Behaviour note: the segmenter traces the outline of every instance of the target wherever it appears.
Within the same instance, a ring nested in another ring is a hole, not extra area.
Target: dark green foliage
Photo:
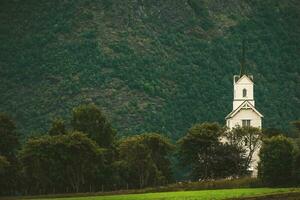
[[[11,118],[4,114],[0,113],[0,139],[1,137],[0,144],[0,155],[2,155],[10,158],[14,157],[15,154],[19,144],[18,137],[16,130],[16,126],[14,121]]]
[[[86,136],[86,135],[79,132],[72,132],[64,135],[50,136],[46,136],[30,139],[24,145],[20,154],[20,159],[22,163],[24,174],[25,190],[29,193],[36,193],[40,192],[44,193],[55,192],[63,192],[74,191],[72,192],[86,191],[94,180],[96,171],[103,169],[104,155],[103,149],[100,149],[97,144]]]
[[[87,133],[90,138],[97,142],[99,146],[103,148],[107,148],[112,146],[115,138],[115,132],[112,128],[110,124],[102,113],[101,110],[94,105],[81,105],[81,106],[74,108],[72,114],[71,124],[73,129],[77,131],[81,131],[82,132]]]
[[[220,178],[224,178],[230,176],[239,176],[245,174],[247,169],[245,166],[246,161],[245,152],[240,146],[233,144],[224,144],[220,142],[220,137],[224,135],[225,129],[216,123],[204,123],[202,124],[197,124],[190,128],[185,136],[178,141],[179,149],[179,153],[182,165],[191,167],[191,178],[194,180],[202,180]]]
[[[293,145],[291,141],[287,138],[281,135],[279,136],[275,136],[271,138],[264,140],[260,153],[259,176],[265,184],[273,186],[277,186],[284,185],[293,184],[292,171],[293,173]]]
[[[255,188],[262,187],[262,185],[261,181],[256,178],[246,177],[242,177],[244,178],[232,179],[227,179],[211,180],[205,181],[185,182],[181,182],[168,185],[166,188],[161,188],[161,190],[157,190],[159,191],[180,191],[184,190],[191,191],[202,190],[207,189],[211,189],[238,188]],[[153,192],[157,191],[154,189]]]
[[[2,177],[5,172],[5,170],[10,164],[5,157],[0,155],[0,174],[2,178],[1,179],[1,180],[4,178]]]
[[[19,147],[19,140],[18,135],[16,131],[16,126],[14,121],[9,117],[6,114],[0,113],[0,169],[0,195],[12,195],[13,191],[17,189],[20,180],[18,176],[18,161],[16,157],[16,154]]]
[[[0,40],[0,58],[1,62],[0,79],[0,109],[11,114],[19,122],[22,133],[36,132],[45,132],[53,116],[67,117],[70,109],[82,103],[95,103],[103,108],[103,112],[108,113],[114,127],[123,135],[152,131],[164,132],[176,140],[194,123],[208,121],[224,122],[224,116],[231,111],[232,89],[232,75],[239,73],[239,63],[242,37],[247,39],[246,64],[248,72],[254,74],[256,106],[264,115],[264,127],[273,127],[285,130],[289,121],[299,119],[299,66],[300,60],[298,48],[300,44],[300,6],[298,0],[238,1],[169,0],[152,2],[152,0],[136,1],[121,0],[107,1],[86,0],[62,1],[58,0],[48,1],[19,1],[1,0],[0,12],[1,35]]]
[[[291,122],[291,126],[292,125],[294,129],[294,133],[293,136],[296,137],[300,138],[300,120],[296,120],[296,121]],[[300,149],[300,146],[299,147]]]
[[[7,159],[6,157],[0,155],[0,196],[3,195],[7,195],[9,190],[11,189],[9,184],[10,180],[11,177],[8,176],[9,172],[10,163]]]
[[[263,135],[266,137],[271,137],[281,135],[283,131],[279,129],[275,128],[265,128],[267,129],[263,129]]]
[[[61,118],[57,118],[52,121],[52,125],[49,131],[48,130],[49,135],[53,136],[56,135],[61,135],[66,134],[66,129],[64,120],[60,119]]]
[[[166,185],[171,179],[171,171],[170,154],[174,146],[164,137],[156,133],[146,133],[141,135],[129,137],[121,141],[119,145],[119,156],[120,160],[118,163],[120,175],[127,187],[134,188],[142,188],[152,186]]]
[[[300,152],[297,152],[297,153],[294,158],[294,161],[293,165],[294,163],[293,168],[294,166],[293,176],[297,185],[299,186],[300,184]]]
[[[300,132],[300,120],[295,121],[291,122],[291,123],[296,129],[299,134]]]
[[[217,147],[214,157],[215,161],[214,159],[215,164],[212,169],[213,173],[213,178],[217,178],[240,177],[248,175],[249,175],[247,166],[247,157],[245,149],[242,148],[236,145],[226,144],[219,144],[218,149]]]

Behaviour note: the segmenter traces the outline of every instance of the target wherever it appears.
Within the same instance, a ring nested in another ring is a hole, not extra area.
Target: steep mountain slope
[[[242,37],[247,39],[247,70],[255,76],[255,94],[257,107],[265,116],[264,127],[286,128],[289,121],[300,118],[300,5],[298,0],[279,1],[281,0],[254,1],[238,0],[223,1],[219,0],[166,0],[162,1],[142,0],[117,0],[111,1],[101,0],[55,0],[51,1],[19,0],[2,0],[0,6],[0,111],[11,113],[15,118],[21,131],[25,134],[34,131],[44,131],[49,125],[52,117],[61,116],[68,118],[72,107],[84,103],[94,103],[101,106],[121,134],[134,134],[146,131],[160,131],[176,139],[193,123],[207,121],[218,121],[223,123],[225,115],[232,110],[232,75],[239,73],[239,63]]]

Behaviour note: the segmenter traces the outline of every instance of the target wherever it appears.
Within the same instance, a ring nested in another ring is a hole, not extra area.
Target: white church
[[[226,124],[229,129],[231,129],[236,126],[250,126],[260,128],[262,127],[262,121],[263,115],[255,108],[254,91],[253,92],[254,88],[253,76],[243,74],[245,75],[235,75],[233,78],[233,85],[234,89],[233,100],[233,109],[226,117]]]
[[[262,121],[263,115],[255,108],[254,91],[254,87],[253,76],[241,73],[241,75],[234,75],[233,80],[233,86],[234,90],[233,99],[233,108],[231,112],[225,117],[227,127],[231,130],[233,128],[237,126],[243,127],[248,126],[256,127],[262,129]],[[249,170],[251,170],[253,176],[257,176],[257,166],[259,159],[258,155],[259,149],[253,154],[252,162]]]

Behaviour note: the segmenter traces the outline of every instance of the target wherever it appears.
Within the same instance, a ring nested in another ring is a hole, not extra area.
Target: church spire
[[[242,57],[240,61],[240,66],[241,64],[240,69],[240,77],[247,74],[246,68],[245,64],[246,66],[245,51],[245,39],[243,39],[242,44]]]

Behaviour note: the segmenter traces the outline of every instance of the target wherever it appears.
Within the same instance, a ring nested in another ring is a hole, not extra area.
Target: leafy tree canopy
[[[128,173],[123,175],[128,184],[134,187],[138,187],[142,188],[146,186],[156,186],[162,184],[166,184],[171,178],[171,171],[170,154],[174,147],[166,138],[156,133],[145,133],[145,134],[129,137],[121,141],[119,145],[120,163],[123,167],[122,171],[128,169]]]
[[[88,134],[89,137],[97,142],[100,146],[104,148],[111,147],[113,144],[115,138],[116,132],[112,129],[111,125],[98,107],[94,106],[96,105],[88,104],[90,105],[82,105],[73,109],[71,124],[74,130],[80,131]]]
[[[48,130],[49,135],[53,136],[56,135],[61,135],[66,134],[67,129],[66,131],[66,129],[64,120],[59,118],[55,118],[52,122],[52,127],[51,125],[49,132]]]
[[[287,138],[281,135],[276,136],[266,139],[264,139],[262,147],[260,153],[259,175],[263,182],[266,184],[275,186],[292,184],[293,159],[293,145],[291,141]]]
[[[19,145],[18,136],[16,131],[16,127],[15,123],[11,118],[4,114],[0,113],[0,155],[6,156],[9,158],[10,158],[15,155],[17,149]]]
[[[28,190],[31,192],[37,192],[38,189],[42,189],[49,192],[54,188],[58,191],[65,191],[66,187],[72,188],[72,191],[77,192],[84,188],[89,187],[88,183],[93,181],[96,171],[102,168],[100,164],[104,162],[103,149],[100,149],[97,144],[84,134],[79,132],[72,132],[64,135],[44,136],[37,138],[29,139],[23,147],[20,153],[20,157],[25,175],[25,181],[27,181]]]
[[[221,142],[221,137],[223,137],[226,129],[222,127],[217,123],[204,123],[202,124],[197,124],[188,130],[185,136],[181,138],[178,142],[179,147],[179,154],[182,166],[191,166],[191,177],[195,180],[203,179],[222,178],[235,175],[238,176],[246,173],[245,163],[246,163],[245,153],[244,149],[235,144],[229,144]]]

